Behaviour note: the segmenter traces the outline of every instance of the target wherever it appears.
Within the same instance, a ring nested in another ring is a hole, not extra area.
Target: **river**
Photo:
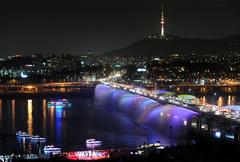
[[[139,109],[135,107],[131,107],[131,101],[122,101],[122,108],[120,109],[115,108],[116,105],[110,104],[100,105],[96,103],[94,96],[90,97],[79,97],[70,97],[66,98],[72,103],[72,106],[67,108],[56,108],[47,106],[48,101],[55,99],[61,99],[56,97],[38,98],[34,97],[30,98],[20,98],[18,97],[9,99],[5,98],[0,99],[0,134],[4,134],[4,139],[0,139],[0,154],[5,153],[26,151],[24,152],[36,152],[36,145],[27,140],[23,141],[17,140],[14,134],[19,130],[28,132],[31,135],[39,135],[47,138],[47,142],[43,145],[53,144],[62,148],[66,151],[81,150],[87,150],[85,140],[91,138],[95,138],[102,141],[102,146],[98,149],[121,148],[134,148],[144,143],[152,143],[158,141],[165,145],[169,145],[170,141],[170,131],[169,127],[171,124],[173,131],[173,143],[176,144],[185,143],[187,139],[187,131],[186,123],[198,114],[182,108],[170,105],[157,105],[160,107],[154,110],[148,115],[137,120],[132,116],[130,111],[125,109],[127,107],[130,109]],[[221,102],[222,105],[235,104],[239,103],[236,96],[218,98],[215,96],[205,96],[205,100],[213,103],[217,103]],[[153,103],[149,101],[144,100],[144,109]],[[141,99],[138,100],[133,99],[140,102]]]

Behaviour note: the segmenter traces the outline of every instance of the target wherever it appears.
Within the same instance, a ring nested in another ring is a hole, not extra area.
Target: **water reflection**
[[[19,141],[21,144],[24,152],[25,152],[28,146],[27,147],[26,139],[24,138],[21,140],[23,141],[19,140]]]
[[[206,98],[207,97],[204,96],[200,97],[200,99],[201,103],[202,101],[202,104],[206,104]]]
[[[236,96],[232,96],[232,105],[235,105],[236,103]]]
[[[46,136],[46,132],[47,128],[46,130],[47,116],[47,103],[46,99],[43,99],[42,102],[43,116],[43,132],[44,136]]]
[[[30,134],[39,134],[39,135],[47,138],[47,144],[54,144],[61,147],[65,150],[82,150],[86,149],[85,141],[89,138],[96,138],[104,142],[102,148],[111,148],[115,147],[119,148],[128,147],[134,147],[144,143],[144,142],[149,143],[155,142],[158,140],[163,144],[169,144],[170,140],[170,134],[169,125],[172,125],[173,129],[174,144],[181,143],[186,139],[187,127],[192,124],[190,118],[195,115],[193,112],[186,111],[185,109],[170,105],[156,105],[156,103],[140,97],[136,99],[135,97],[126,98],[121,102],[117,102],[118,98],[124,95],[123,93],[119,93],[112,97],[113,105],[108,105],[111,109],[106,106],[94,105],[94,98],[69,98],[72,103],[72,108],[62,108],[58,109],[53,107],[48,107],[47,102],[50,98],[42,99],[35,99],[27,100],[15,98],[14,100],[10,100],[4,99],[0,100],[0,133],[4,132],[12,134],[19,130],[26,131]],[[240,103],[239,98],[235,96],[223,96],[219,97],[215,96],[200,96],[204,102],[215,104],[220,103],[224,105]],[[20,146],[17,142],[6,148],[10,151]],[[24,143],[26,142],[27,149],[32,148],[28,145],[29,141],[21,141]],[[101,100],[110,97],[102,95],[104,96],[97,99]],[[121,104],[122,108],[117,110],[115,106]],[[141,124],[136,124],[132,119],[141,119],[137,121]],[[138,115],[133,114],[140,114],[141,118],[136,118]],[[129,118],[128,113],[132,114]],[[15,126],[11,124],[15,122]],[[108,103],[104,101],[103,103]]]
[[[33,114],[32,113],[33,109],[32,111],[33,108],[32,101],[33,100],[29,99],[27,101],[27,123],[28,133],[31,135],[33,135],[33,115],[32,117]]]
[[[240,98],[237,98],[237,96],[228,95],[226,96],[217,96],[219,97],[215,96],[199,96],[201,102],[204,103],[214,104],[218,106],[225,106],[229,105],[227,106],[234,105],[240,105]]]
[[[228,96],[227,105],[231,105],[231,96]]]
[[[53,107],[49,107],[49,109],[48,109],[50,112],[50,129],[51,137],[55,136],[54,135],[54,128],[55,124],[54,126],[55,122],[55,108]]]
[[[12,125],[12,131],[16,130],[15,129],[15,108],[16,104],[15,106],[15,100],[13,100],[15,99],[11,100],[11,111]]]
[[[61,108],[57,108],[56,111],[56,123],[55,128],[56,126],[55,130],[56,128],[56,139],[59,143],[61,141],[62,127],[62,123],[63,109]]]
[[[223,106],[223,101],[224,103],[223,98],[224,97],[219,97],[217,103],[217,104],[219,107]]]

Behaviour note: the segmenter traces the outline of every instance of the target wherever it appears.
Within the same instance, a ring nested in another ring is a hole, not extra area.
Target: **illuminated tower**
[[[160,20],[161,28],[161,33],[160,37],[163,38],[165,38],[165,34],[164,27],[165,23],[164,16],[164,9],[163,0],[162,2],[161,15],[161,22]]]

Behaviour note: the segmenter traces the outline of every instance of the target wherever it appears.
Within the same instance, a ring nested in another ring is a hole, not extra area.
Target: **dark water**
[[[11,137],[10,134],[15,134],[16,131],[21,130],[25,131],[32,135],[37,134],[47,138],[47,144],[54,144],[63,148],[66,150],[80,150],[85,149],[85,140],[89,138],[96,138],[103,141],[103,147],[130,147],[148,140],[148,138],[153,137],[144,129],[139,127],[128,121],[124,115],[116,112],[110,112],[101,107],[96,107],[94,104],[94,99],[69,98],[72,103],[72,107],[63,109],[59,108],[48,108],[46,102],[47,104],[48,99],[36,99],[24,99],[0,100],[1,104],[0,109],[0,133],[9,135],[9,136],[5,136],[6,150],[8,151],[20,148],[22,147],[19,141],[18,143],[15,137]],[[26,149],[34,147],[26,143]],[[3,147],[3,141],[0,141],[1,146]],[[2,152],[4,148],[0,148]]]
[[[235,105],[240,105],[240,97],[235,95],[210,95],[212,96],[208,95],[206,96],[204,95],[199,95],[198,97],[204,102],[220,106]]]
[[[70,108],[59,109],[47,107],[47,101],[50,99],[38,99],[34,98],[30,99],[24,99],[18,98],[10,100],[2,99],[0,101],[0,130],[1,134],[5,134],[5,140],[0,140],[0,151],[9,152],[23,149],[33,151],[37,147],[26,140],[24,145],[22,141],[17,141],[15,136],[10,136],[15,134],[16,131],[20,130],[25,131],[32,135],[38,134],[39,135],[47,138],[47,144],[53,144],[61,147],[65,150],[86,150],[85,140],[89,138],[97,138],[103,142],[102,148],[116,148],[135,147],[144,143],[144,142],[149,143],[155,142],[159,140],[163,143],[167,144],[170,142],[169,135],[169,130],[165,128],[162,134],[157,130],[150,127],[142,126],[134,123],[126,114],[116,111],[110,110],[104,107],[94,105],[94,98],[68,98],[72,103],[72,107]],[[166,122],[162,119],[165,124]],[[5,149],[4,146],[4,141],[5,143]]]
[[[109,105],[103,106],[99,106],[95,104],[94,97],[88,98],[72,97],[68,100],[72,103],[72,108],[53,108],[47,107],[47,103],[51,98],[33,98],[25,99],[21,98],[7,99],[0,99],[0,134],[4,134],[4,139],[0,140],[0,153],[7,153],[18,150],[18,151],[23,150],[35,151],[37,146],[27,141],[17,141],[14,135],[16,131],[20,130],[25,131],[32,135],[39,135],[47,138],[46,144],[53,144],[62,148],[67,151],[72,150],[86,150],[85,140],[89,138],[95,138],[101,140],[103,144],[100,149],[105,148],[124,148],[128,147],[133,148],[144,143],[151,143],[159,141],[163,144],[168,145],[170,142],[170,134],[169,125],[173,126],[173,142],[177,144],[186,142],[187,131],[186,122],[197,114],[172,105],[161,105],[158,109],[153,111],[148,117],[144,118],[144,124],[135,123],[126,113],[109,109]]]

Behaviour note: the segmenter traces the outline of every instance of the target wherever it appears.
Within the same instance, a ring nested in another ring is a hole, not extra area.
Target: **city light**
[[[64,153],[67,159],[72,160],[95,160],[108,159],[110,156],[109,151],[105,150],[91,150],[89,151],[84,151],[68,152]]]
[[[141,162],[162,161],[213,161],[223,162],[238,161],[240,153],[240,22],[240,0],[222,0],[180,1],[174,0],[141,1],[83,1],[79,0],[62,2],[42,1],[38,3],[34,1],[28,2],[17,0],[13,0],[1,5],[0,52],[0,162],[31,161],[113,161],[124,162],[137,161]]]

